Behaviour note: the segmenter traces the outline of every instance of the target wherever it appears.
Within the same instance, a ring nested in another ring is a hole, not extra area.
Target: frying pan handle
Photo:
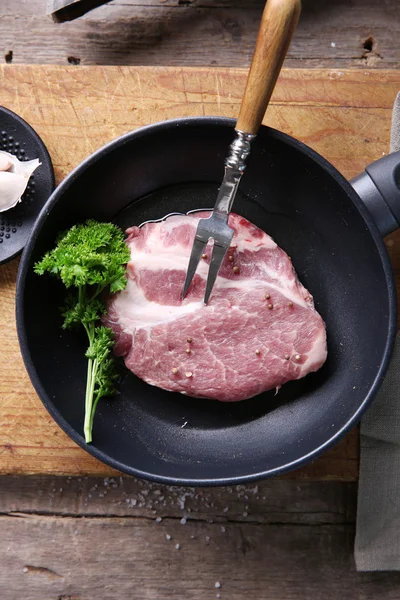
[[[365,171],[351,180],[351,184],[366,206],[374,219],[377,226],[382,236],[386,235],[400,227],[400,151],[389,154],[366,167]]]
[[[236,129],[245,133],[256,135],[258,132],[292,38],[299,18],[301,7],[301,0],[268,0],[265,5],[257,38],[255,49],[237,122]]]

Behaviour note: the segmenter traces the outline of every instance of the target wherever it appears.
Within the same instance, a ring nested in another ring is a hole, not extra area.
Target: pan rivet
[[[234,259],[232,255],[229,256],[229,261],[232,262],[233,262]]]
[[[285,360],[289,360],[290,359],[290,355],[289,354],[285,354],[285,358],[284,356]]]
[[[188,337],[187,340],[188,343],[191,343],[192,342],[192,338],[190,337]]]
[[[234,266],[233,268],[233,272],[236,273],[240,272],[239,271],[239,267],[238,266]]]
[[[258,349],[255,351],[256,355],[260,355],[261,353],[259,349]]]
[[[265,299],[270,299],[270,294],[266,294],[265,297]]]
[[[190,348],[186,348],[186,353],[189,354],[191,353],[191,349]]]
[[[172,368],[171,372],[173,373],[171,374],[175,374],[174,375],[178,373],[178,368],[174,368],[176,367]]]
[[[191,378],[193,374],[191,371],[189,371],[185,373],[185,375],[187,378]]]
[[[288,304],[288,307],[291,308],[293,307],[293,302],[290,301]]]
[[[203,253],[202,256],[203,259],[207,259],[207,254]]]
[[[271,310],[273,309],[273,305],[272,304],[268,304],[268,309]]]
[[[295,354],[295,360],[298,361],[299,361],[301,357],[298,353],[296,356]]]

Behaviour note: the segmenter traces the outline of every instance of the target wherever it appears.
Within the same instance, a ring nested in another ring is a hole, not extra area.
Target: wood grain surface
[[[265,0],[115,0],[75,21],[57,25],[46,14],[46,0],[1,0],[0,37],[4,61],[16,63],[59,64],[145,65],[228,66],[247,67],[250,62]],[[286,67],[397,68],[400,63],[400,25],[398,0],[303,0],[301,18],[285,63]]]
[[[353,556],[354,522],[356,503],[356,484],[340,482],[308,482],[272,480],[256,484],[212,489],[177,488],[124,478],[0,477],[0,565],[0,597],[4,600],[218,600],[254,600],[378,600],[397,600],[400,596],[400,573],[355,573]]]
[[[103,144],[128,131],[145,124],[173,117],[195,115],[217,115],[236,116],[247,73],[238,69],[212,69],[124,67],[90,67],[74,68],[6,65],[0,69],[0,103],[18,113],[35,128],[46,144],[52,157],[58,182],[84,158]],[[394,98],[400,86],[400,72],[386,71],[284,70],[276,88],[264,122],[304,141],[334,163],[346,177],[352,177],[366,165],[388,151],[391,110]],[[0,363],[0,474],[111,474],[111,470],[82,451],[58,428],[42,406],[31,385],[22,363],[15,330],[14,307],[15,280],[18,264],[17,260],[0,267],[0,327],[3,339]],[[338,445],[312,464],[290,475],[295,478],[356,480],[358,467],[358,435],[354,430]],[[400,275],[400,234],[396,233],[388,237],[387,242],[397,279]]]

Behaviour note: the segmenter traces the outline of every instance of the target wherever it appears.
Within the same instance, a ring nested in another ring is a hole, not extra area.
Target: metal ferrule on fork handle
[[[237,130],[236,131],[237,134],[230,146],[230,151],[229,155],[226,160],[225,165],[229,168],[236,169],[242,174],[246,167],[246,160],[250,153],[250,148],[251,142],[256,136],[256,135]]]

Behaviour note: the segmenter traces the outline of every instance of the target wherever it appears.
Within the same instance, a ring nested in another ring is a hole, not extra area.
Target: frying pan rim
[[[333,165],[310,147],[296,139],[271,127],[262,126],[274,138],[279,140],[303,153],[330,174],[347,194],[363,218],[377,249],[382,265],[387,287],[389,309],[387,338],[380,366],[367,394],[359,407],[348,421],[325,442],[307,454],[295,460],[280,466],[262,471],[234,477],[204,478],[182,478],[151,473],[129,466],[109,456],[93,444],[86,444],[83,438],[64,418],[48,396],[37,373],[29,348],[23,309],[26,277],[30,263],[30,256],[41,231],[51,210],[68,188],[82,173],[105,155],[136,138],[140,138],[152,133],[183,126],[224,126],[234,128],[236,120],[224,117],[184,117],[154,123],[129,132],[104,145],[83,160],[55,189],[39,214],[21,256],[16,285],[16,318],[18,339],[24,363],[32,383],[44,406],[54,420],[71,439],[87,452],[105,464],[123,473],[162,484],[190,486],[219,486],[258,481],[294,470],[316,458],[342,438],[360,419],[379,389],[389,365],[393,349],[397,328],[397,311],[396,292],[392,267],[386,247],[373,219],[351,185]]]

